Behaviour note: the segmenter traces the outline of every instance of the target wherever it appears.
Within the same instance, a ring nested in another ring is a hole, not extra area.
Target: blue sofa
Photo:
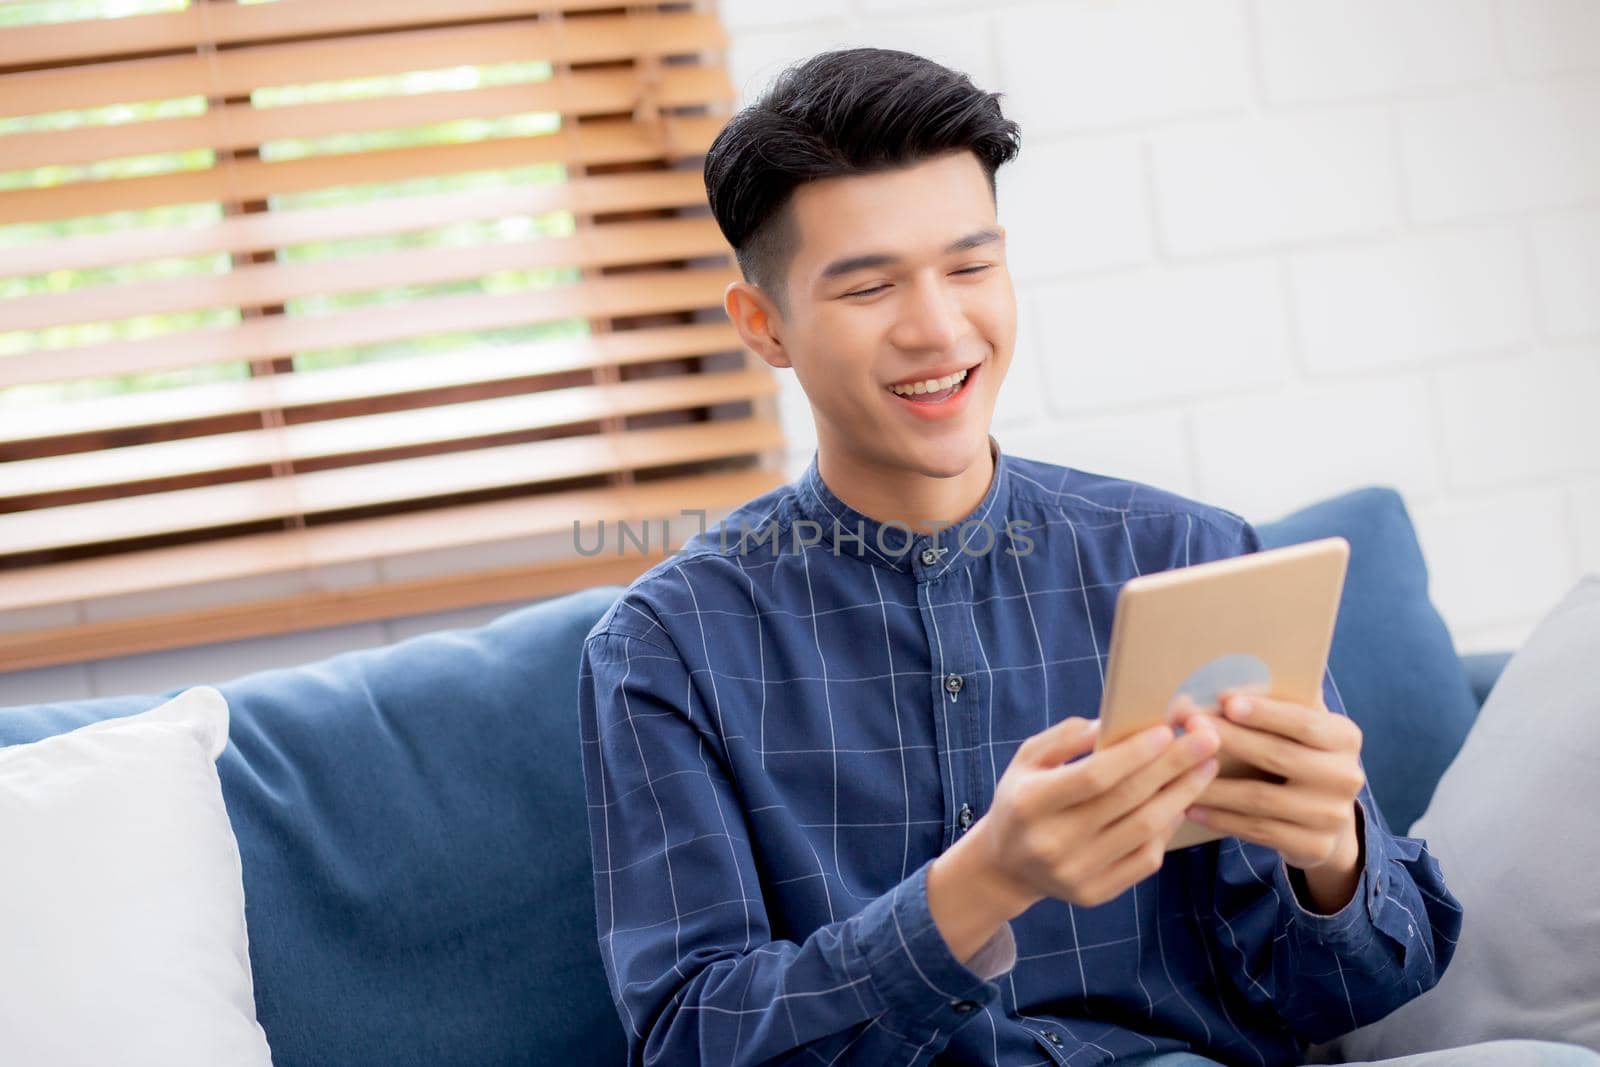
[[[520,608],[478,628],[436,632],[290,669],[262,671],[219,685],[231,708],[230,740],[218,764],[223,793],[240,847],[258,1014],[279,1067],[435,1067],[624,1062],[625,1048],[597,951],[576,710],[577,661],[584,636],[621,589],[602,587]],[[1388,489],[1364,489],[1257,527],[1270,546],[1340,533],[1352,543],[1352,558],[1330,663],[1342,697],[1367,734],[1366,766],[1378,801],[1397,831],[1411,826],[1458,748],[1506,656],[1457,658],[1444,624],[1428,600],[1424,562],[1403,503]],[[140,713],[181,691],[0,709],[0,746],[29,742],[107,717]]]

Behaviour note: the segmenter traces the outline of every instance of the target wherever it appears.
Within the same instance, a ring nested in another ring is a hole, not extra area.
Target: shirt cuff
[[[1280,894],[1287,894],[1294,912],[1292,926],[1311,941],[1338,950],[1358,953],[1370,945],[1376,930],[1397,946],[1402,966],[1415,939],[1428,936],[1427,931],[1417,931],[1415,914],[1408,909],[1403,899],[1407,894],[1396,888],[1396,879],[1410,878],[1405,865],[1416,862],[1424,849],[1421,840],[1393,835],[1372,815],[1365,796],[1358,799],[1365,857],[1360,879],[1351,900],[1335,915],[1320,915],[1304,908],[1293,890],[1286,865],[1280,860],[1274,875]]]
[[[1285,861],[1280,857],[1273,876],[1280,896],[1289,899],[1295,926],[1317,943],[1365,944],[1370,939],[1375,909],[1381,898],[1382,875],[1389,852],[1387,845],[1388,836],[1369,815],[1360,798],[1356,802],[1362,840],[1363,863],[1358,882],[1349,901],[1335,913],[1325,914],[1311,911],[1304,905]]]
[[[863,961],[882,1008],[884,1026],[908,1039],[923,1043],[942,1033],[948,1038],[999,996],[999,986],[989,979],[1014,966],[1016,954],[1014,936],[1008,923],[966,964],[956,958],[933,920],[928,906],[926,880],[930,860],[897,886],[873,901],[858,914],[853,948]]]

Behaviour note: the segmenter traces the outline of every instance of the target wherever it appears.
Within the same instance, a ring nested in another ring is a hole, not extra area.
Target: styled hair
[[[873,48],[827,51],[785,69],[757,101],[736,113],[716,137],[705,158],[704,175],[710,207],[723,234],[734,250],[745,280],[761,287],[782,306],[793,240],[786,207],[795,188],[810,181],[896,169],[951,151],[970,150],[982,165],[994,196],[996,170],[1020,151],[1018,124],[1002,116],[998,93],[981,90],[965,74],[905,51]]]

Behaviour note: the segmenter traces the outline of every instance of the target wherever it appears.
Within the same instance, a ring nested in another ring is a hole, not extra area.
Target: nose
[[[947,350],[954,347],[960,333],[962,314],[960,306],[941,275],[937,280],[920,280],[910,286],[890,338],[897,346],[910,350]]]

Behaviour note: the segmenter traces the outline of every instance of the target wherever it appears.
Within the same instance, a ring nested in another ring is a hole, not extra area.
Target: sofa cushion
[[[431,1067],[622,1061],[626,1051],[598,956],[576,713],[576,672],[583,636],[622,590],[605,587],[517,609],[480,628],[429,633],[390,646],[342,654],[318,663],[256,673],[219,686],[232,712],[230,738],[218,764],[224,799],[240,849],[257,1013],[279,1067],[336,1063],[346,1067]],[[97,720],[148,710],[183,690],[0,710],[0,746],[36,740]]]
[[[271,1067],[270,1049],[256,1020],[247,947],[240,855],[225,808],[215,763],[228,736],[228,707],[216,688],[198,686],[143,714],[108,719],[28,744],[0,747],[0,854],[7,864],[0,885],[0,1038],[0,1063],[65,1066],[115,1064],[125,1067]]]
[[[1431,806],[1415,828],[1425,838],[1466,914],[1457,951],[1438,985],[1388,1017],[1340,1040],[1339,1051],[1348,1059],[1397,1056],[1499,1038],[1539,1038],[1600,1048],[1600,887],[1593,875],[1600,863],[1600,836],[1593,831],[1593,815],[1600,801],[1600,690],[1594,685],[1594,667],[1600,660],[1600,574],[1581,581],[1550,613],[1511,660],[1460,753],[1439,784]]]
[[[1404,835],[1426,808],[1438,780],[1460,748],[1479,707],[1446,626],[1428,596],[1428,572],[1404,502],[1392,488],[1366,488],[1337,497],[1256,527],[1265,547],[1277,547],[1339,534],[1350,542],[1351,554],[1329,660],[1330,670],[1347,711],[1364,732],[1363,762],[1375,799],[1393,830]]]

